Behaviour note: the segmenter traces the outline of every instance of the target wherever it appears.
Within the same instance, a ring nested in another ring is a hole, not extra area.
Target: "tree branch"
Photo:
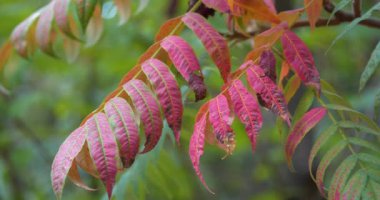
[[[361,0],[354,0],[353,3],[353,9],[354,15],[356,18],[361,16]]]

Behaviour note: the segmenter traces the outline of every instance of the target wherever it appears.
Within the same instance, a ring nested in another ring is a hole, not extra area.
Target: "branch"
[[[353,11],[356,18],[361,16],[361,0],[354,0],[353,3]]]

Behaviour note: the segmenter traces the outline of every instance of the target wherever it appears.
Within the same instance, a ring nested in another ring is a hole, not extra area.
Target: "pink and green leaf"
[[[132,100],[135,108],[140,115],[141,120],[141,124],[143,124],[146,138],[144,150],[140,153],[146,153],[153,149],[157,144],[162,133],[162,128],[163,126],[162,121],[159,104],[157,102],[151,91],[148,88],[141,80],[133,79],[122,86]]]
[[[126,168],[130,167],[132,165],[139,150],[139,130],[138,125],[136,122],[135,116],[132,109],[126,100],[119,97],[115,97],[107,102],[104,108],[107,117],[113,126],[113,132],[117,140],[119,148],[119,153],[123,163]]]
[[[61,199],[63,189],[65,182],[65,180],[68,175],[69,171],[73,164],[75,158],[81,150],[85,142],[87,133],[85,129],[80,127],[72,132],[66,139],[60,147],[55,157],[52,165],[51,174],[51,178],[53,189],[57,199]]]
[[[169,70],[168,66],[162,62],[156,59],[150,59],[142,64],[142,69],[155,89],[155,92],[162,107],[169,126],[173,131],[178,143],[180,138],[180,133],[182,121],[183,108],[182,101],[181,92],[173,74]]]
[[[87,134],[87,140],[91,156],[99,173],[100,178],[106,187],[109,199],[110,199],[112,195],[112,191],[114,186],[118,168],[119,156],[118,151],[118,147],[112,130],[108,120],[104,113],[96,113],[86,122],[85,127]]]
[[[91,46],[95,44],[100,38],[102,34],[103,30],[103,23],[101,5],[99,4],[98,3],[94,9],[94,10],[93,14],[88,23],[88,25],[86,29],[86,46]]]
[[[53,43],[56,37],[56,31],[53,27],[53,24],[54,14],[52,11],[53,3],[49,3],[41,12],[41,14],[36,26],[36,42],[41,50],[46,53],[52,56],[56,56],[53,48]]]
[[[328,193],[328,197],[330,198],[339,199],[343,199],[343,190],[350,175],[352,170],[354,169],[358,161],[357,155],[352,155],[348,157],[342,162],[334,173],[333,178],[332,178]]]
[[[289,166],[291,166],[291,163],[292,157],[298,145],[309,131],[316,125],[321,121],[327,112],[326,108],[321,107],[317,107],[319,108],[314,108],[309,111],[298,121],[296,123],[291,132],[288,136],[287,141],[285,147],[286,156]]]
[[[245,129],[252,145],[252,151],[255,152],[256,146],[257,136],[262,126],[263,121],[260,109],[257,101],[253,95],[249,93],[249,92],[240,80],[236,80],[231,83],[231,85],[228,90],[234,111],[238,117],[243,123],[245,125]]]
[[[182,16],[182,21],[194,32],[201,41],[205,47],[212,59],[216,64],[219,69],[221,75],[225,82],[226,82],[231,69],[230,53],[227,42],[207,21],[204,17],[196,13],[187,13],[183,18]]]

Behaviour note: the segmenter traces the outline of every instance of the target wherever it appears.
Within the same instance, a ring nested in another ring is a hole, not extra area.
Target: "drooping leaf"
[[[369,150],[371,150],[375,152],[380,153],[380,147],[377,146],[379,145],[376,145],[364,139],[362,139],[358,137],[349,137],[348,140],[349,143],[360,147],[365,148]]]
[[[161,43],[161,45],[169,55],[169,56],[173,63],[176,68],[184,78],[188,82],[190,86],[194,91],[196,96],[196,101],[203,99],[206,95],[206,88],[203,82],[203,76],[196,74],[200,72],[200,66],[195,54],[193,50],[189,44],[185,40],[180,37],[176,36],[167,36]]]
[[[340,0],[339,3],[336,4],[334,9],[331,13],[328,21],[329,23],[332,18],[333,17],[334,17],[337,12],[341,10],[345,7],[350,3],[353,1],[351,0]]]
[[[284,61],[281,66],[280,76],[278,82],[279,87],[282,89],[283,89],[283,81],[284,79],[289,73],[290,68],[288,63],[285,61]]]
[[[36,46],[35,35],[36,22],[39,16],[40,16],[40,12],[36,12],[30,16],[25,20],[18,25],[13,31],[11,35],[11,41],[13,46],[19,55],[25,58],[28,58],[34,51]]]
[[[373,12],[380,9],[380,2],[379,2],[372,7],[366,12],[359,17],[354,19],[350,24],[346,25],[344,29],[340,33],[333,41],[327,51],[333,46],[335,45],[338,40],[339,40],[347,33],[351,30],[362,21],[371,17]]]
[[[178,143],[180,138],[180,133],[182,121],[183,107],[181,99],[181,92],[177,83],[173,75],[165,64],[160,61],[156,59],[150,59],[142,64],[142,69],[147,76],[149,80],[155,88],[155,92],[162,107],[169,126],[173,131]]]
[[[324,186],[325,185],[323,181],[327,168],[337,155],[342,152],[342,151],[346,146],[347,145],[346,141],[340,141],[340,142],[336,144],[332,147],[325,153],[318,166],[316,174],[316,184],[319,190],[322,195],[325,195]]]
[[[372,53],[370,58],[364,70],[361,75],[360,80],[359,92],[360,90],[361,92],[364,88],[366,84],[371,77],[379,66],[380,62],[380,43],[379,41],[377,45],[375,48]]]
[[[200,170],[200,158],[203,154],[204,152],[205,130],[208,116],[208,112],[197,113],[197,115],[193,133],[190,139],[189,150],[189,155],[192,162],[193,167],[200,180],[205,187],[209,192],[214,194],[207,185]],[[207,109],[208,105],[208,104],[203,105],[203,110]]]
[[[319,73],[316,68],[313,57],[310,51],[301,39],[294,33],[288,30],[284,32],[281,38],[284,54],[286,60],[291,66],[295,71],[302,81],[307,85],[315,88],[318,95],[320,94],[320,78]]]
[[[276,60],[274,55],[272,51],[268,50],[267,50],[263,52],[260,57],[259,65],[263,70],[266,76],[267,76],[274,82],[276,82],[276,77],[277,79],[276,72]]]
[[[96,166],[99,173],[100,178],[106,187],[109,199],[111,198],[112,194],[112,190],[114,186],[118,167],[118,157],[119,159],[118,151],[118,147],[110,125],[105,114],[103,113],[97,113],[87,121],[85,125],[85,128],[87,132],[87,140],[91,156]]]
[[[6,41],[2,46],[0,49],[0,71],[1,73],[2,69],[5,65],[12,53],[13,48],[11,47],[13,47],[11,42],[10,41]]]
[[[366,186],[367,178],[368,177],[365,171],[361,169],[356,172],[355,173],[348,181],[344,190],[343,195],[344,195],[348,198],[346,199],[355,200],[360,200],[361,194],[365,187]]]
[[[209,101],[209,120],[213,128],[216,138],[226,152],[228,154],[232,154],[233,151],[235,147],[235,136],[231,127],[233,119],[230,116],[230,110],[227,99],[224,95],[221,94]]]
[[[230,10],[227,0],[202,0],[203,3],[208,7],[216,10],[220,12],[226,13],[230,11]]]
[[[331,136],[335,134],[338,129],[338,127],[334,124],[333,124],[325,130],[319,135],[317,139],[314,143],[309,155],[308,163],[309,167],[309,171],[310,175],[314,181],[316,181],[314,176],[312,172],[313,162],[317,154],[323,145],[329,140]]]
[[[123,87],[132,100],[135,107],[137,111],[140,115],[141,121],[141,125],[142,123],[144,127],[145,137],[146,135],[145,147],[142,153],[146,153],[153,149],[156,145],[161,135],[163,126],[161,116],[160,109],[158,104],[155,98],[147,87],[143,82],[139,80],[133,79],[125,84]]]
[[[117,140],[119,148],[119,154],[122,159],[124,166],[127,168],[132,165],[139,150],[139,132],[138,125],[136,122],[134,113],[127,101],[119,97],[115,97],[107,102],[104,108],[107,117],[111,123],[113,128],[113,132]]]
[[[53,43],[56,37],[56,32],[53,27],[53,25],[54,13],[52,12],[53,4],[54,3],[49,3],[41,12],[41,14],[36,26],[36,42],[41,50],[49,55],[54,56],[55,56],[55,54],[53,48]]]
[[[75,158],[75,163],[82,169],[87,173],[94,177],[98,179],[99,177],[99,173],[92,158],[91,157],[88,145],[88,142],[85,142],[82,149]]]
[[[114,0],[114,3],[118,11],[119,17],[120,15],[119,25],[121,25],[127,22],[131,14],[131,4],[130,0]]]
[[[155,40],[156,42],[161,40],[170,35],[177,35],[183,28],[183,26],[181,26],[182,18],[184,16],[180,16],[168,20],[162,25],[161,26],[155,37]]]
[[[96,189],[94,189],[85,184],[82,180],[79,173],[77,166],[77,164],[73,162],[73,163],[69,171],[68,176],[71,182],[72,182],[77,186],[88,191],[96,191]]]
[[[252,152],[254,152],[256,148],[256,138],[262,126],[263,121],[260,109],[256,99],[252,94],[251,95],[240,80],[236,80],[231,83],[231,85],[228,90],[231,100],[234,111],[240,120],[244,123],[246,132],[247,132],[249,138],[252,145]]]
[[[97,4],[94,10],[93,15],[88,24],[86,31],[86,46],[93,46],[100,38],[102,34],[103,30],[103,25],[101,5],[99,4]]]
[[[232,4],[231,2],[230,7],[232,10],[232,14],[240,15],[241,11],[242,10],[246,11],[248,15],[252,18],[263,21],[275,23],[277,24],[280,23],[280,19],[278,17],[271,9],[263,0],[232,0]]]
[[[94,13],[96,5],[98,4],[100,6],[98,3],[98,0],[77,0],[73,2],[75,2],[75,6],[77,10],[79,20],[83,30],[86,30],[88,24]]]
[[[292,129],[291,133],[288,136],[287,141],[285,147],[286,156],[289,166],[293,165],[291,163],[292,157],[298,145],[309,131],[318,123],[322,120],[325,115],[327,111],[326,109],[322,107],[317,107],[319,108],[314,108],[309,111],[298,121],[296,123]]]
[[[358,131],[374,135],[375,136],[380,136],[380,131],[376,129],[374,129],[370,127],[365,126],[361,124],[350,121],[341,121],[337,122],[337,124],[340,128],[355,129]]]
[[[318,20],[319,19],[323,9],[323,0],[304,0],[304,6],[306,10],[307,16],[308,14],[308,18],[310,25],[311,29],[313,30],[315,27],[315,25]]]
[[[254,42],[255,48],[259,48],[263,46],[268,46],[266,47],[271,48],[280,38],[284,32],[287,27],[288,27],[287,23],[281,23],[261,33],[254,37]]]
[[[65,183],[65,180],[73,163],[74,159],[81,150],[84,144],[86,137],[87,131],[80,127],[72,132],[66,139],[60,147],[55,157],[52,165],[51,174],[51,179],[53,187],[54,192],[57,198],[57,199],[61,199],[62,193],[63,188]]]
[[[339,165],[339,166],[335,172],[330,185],[328,195],[329,198],[340,199],[342,199],[343,188],[346,184],[347,179],[348,179],[351,172],[354,168],[356,165],[358,160],[356,155],[352,155],[348,157]]]
[[[205,47],[207,51],[213,60],[216,64],[225,82],[226,82],[231,69],[230,53],[229,50],[228,45],[225,39],[209,24],[205,18],[200,15],[196,13],[187,13],[183,18],[182,16],[182,21],[194,32],[201,41]]]
[[[81,43],[66,36],[62,36],[64,37],[63,41],[63,45],[64,55],[65,59],[70,63],[74,62],[78,56],[80,52],[81,44]]]
[[[277,86],[270,78],[266,76],[263,70],[258,66],[254,65],[252,61],[249,61],[242,65],[248,65],[247,73],[248,81],[250,85],[256,92],[256,93],[260,95],[262,99],[270,110],[275,113],[279,115],[283,120],[287,122],[290,127],[290,115],[288,111],[287,105],[283,95],[281,91]]]
[[[283,11],[278,14],[278,16],[283,22],[287,22],[288,26],[291,27],[294,25],[294,24],[300,17],[304,11],[304,10],[302,7],[301,9],[287,10]]]

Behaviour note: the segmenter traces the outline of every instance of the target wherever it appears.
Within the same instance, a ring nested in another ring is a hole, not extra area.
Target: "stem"
[[[356,18],[361,16],[361,0],[354,0],[353,3],[353,11]]]

